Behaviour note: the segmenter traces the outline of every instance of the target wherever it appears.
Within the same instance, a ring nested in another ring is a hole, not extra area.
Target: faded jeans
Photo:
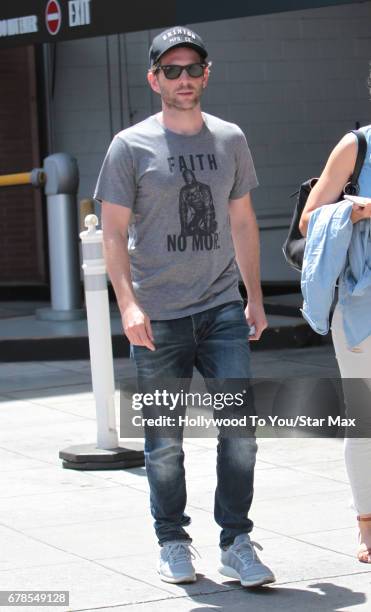
[[[246,320],[242,303],[231,302],[193,315],[177,319],[151,321],[156,351],[151,351],[145,347],[132,346],[132,353],[137,367],[138,389],[146,391],[156,378],[165,376],[180,379],[191,379],[194,366],[205,379],[250,379],[250,352],[248,338],[249,327]],[[253,483],[257,446],[254,434],[247,437],[225,437],[219,429],[217,448],[217,484],[214,503],[214,515],[216,523],[221,527],[220,547],[229,546],[238,534],[251,532],[253,524],[248,515],[253,496]],[[171,540],[192,540],[183,527],[191,521],[185,513],[186,501],[186,486],[184,464],[184,454],[181,434],[178,438],[145,436],[145,461],[150,490],[150,503],[156,534],[160,545]]]

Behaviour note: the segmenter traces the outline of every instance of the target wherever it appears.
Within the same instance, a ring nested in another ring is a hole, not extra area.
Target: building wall
[[[203,101],[203,110],[239,124],[245,132],[255,160],[260,186],[253,195],[261,231],[263,279],[279,281],[298,278],[288,267],[279,253],[294,203],[289,196],[305,178],[319,174],[332,147],[344,132],[354,128],[357,122],[367,125],[371,112],[367,82],[371,52],[371,1],[360,3],[192,25],[206,41],[212,63],[212,76]],[[120,129],[138,121],[159,109],[158,100],[146,84],[147,57],[149,42],[159,30],[62,43],[58,45],[54,102],[55,114],[55,140],[57,149],[70,152],[78,158],[81,174],[80,197],[91,196],[102,159],[113,134]]]
[[[0,110],[0,174],[10,174],[30,171],[40,164],[34,48],[30,47],[21,47],[0,50],[0,79],[1,87]],[[41,284],[45,283],[45,255],[43,237],[43,227],[40,191],[29,185],[0,187],[0,224],[1,230],[0,253],[0,285]]]

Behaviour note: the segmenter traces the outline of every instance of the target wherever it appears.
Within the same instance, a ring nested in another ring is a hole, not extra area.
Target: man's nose
[[[178,78],[178,80],[185,80],[187,81],[191,79],[193,77],[190,77],[186,69],[186,67],[184,67],[181,72],[181,73]]]

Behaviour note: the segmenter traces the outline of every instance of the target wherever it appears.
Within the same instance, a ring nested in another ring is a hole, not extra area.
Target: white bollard
[[[115,392],[112,345],[109,305],[105,262],[103,256],[103,244],[102,230],[97,230],[98,220],[97,215],[91,214],[85,218],[85,225],[88,229],[80,233],[82,245],[84,279],[89,341],[90,356],[93,391],[96,404],[97,426],[97,448],[104,449],[112,449],[118,446],[118,435],[116,425],[114,396]]]
[[[131,442],[129,447],[120,446],[116,425],[115,410],[115,391],[109,301],[107,286],[106,270],[103,254],[103,236],[101,230],[95,230],[99,220],[93,213],[85,217],[85,225],[88,229],[80,234],[82,245],[84,278],[93,391],[96,405],[97,425],[97,443],[86,443],[73,445],[60,451],[59,454],[64,468],[80,470],[122,469],[145,466],[143,442]]]

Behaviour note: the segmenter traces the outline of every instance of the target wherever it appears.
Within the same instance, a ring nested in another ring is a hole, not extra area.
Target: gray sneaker
[[[173,540],[164,543],[160,550],[160,554],[158,566],[158,572],[162,581],[177,584],[180,583],[190,583],[196,581],[196,574],[192,562],[195,556],[190,549],[191,544],[185,540]]]
[[[236,536],[233,543],[227,550],[222,550],[221,557],[222,566],[218,569],[222,575],[239,580],[242,586],[249,587],[258,586],[275,582],[275,577],[272,571],[261,562],[254,548],[255,545],[261,550],[262,547],[251,541],[247,532]]]

